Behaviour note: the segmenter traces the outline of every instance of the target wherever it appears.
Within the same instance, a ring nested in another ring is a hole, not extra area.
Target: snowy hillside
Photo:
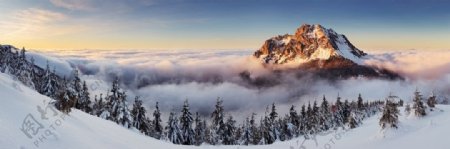
[[[48,149],[67,148],[77,149],[82,148],[146,148],[150,147],[155,148],[258,148],[266,149],[275,148],[297,148],[322,148],[345,149],[374,148],[393,149],[398,148],[419,149],[431,147],[435,149],[444,149],[450,147],[450,142],[447,141],[446,132],[450,132],[450,114],[448,113],[450,106],[446,105],[437,105],[435,112],[428,112],[428,115],[422,118],[418,118],[407,116],[403,113],[404,109],[400,109],[401,112],[399,129],[381,132],[378,123],[379,115],[366,119],[361,126],[347,131],[342,130],[325,134],[317,135],[315,139],[305,140],[301,137],[290,141],[280,142],[278,141],[271,145],[249,146],[213,146],[209,145],[193,146],[189,146],[175,145],[168,142],[158,140],[142,135],[136,129],[128,129],[118,125],[116,123],[99,118],[74,109],[69,115],[65,115],[60,112],[53,113],[52,106],[46,106],[51,99],[38,93],[16,81],[4,73],[0,73],[0,95],[2,102],[0,105],[0,139],[1,148],[10,149],[44,148]]]

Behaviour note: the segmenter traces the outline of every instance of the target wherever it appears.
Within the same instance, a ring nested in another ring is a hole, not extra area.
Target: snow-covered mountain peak
[[[264,45],[260,49],[254,53],[254,56],[258,58],[265,63],[279,64],[295,62],[296,63],[303,63],[315,60],[327,60],[333,58],[344,58],[359,64],[361,62],[360,58],[367,54],[365,53],[354,46],[349,41],[344,35],[336,33],[334,30],[326,28],[319,24],[314,25],[304,24],[297,29],[294,35],[285,34],[285,35],[273,37],[265,41]]]

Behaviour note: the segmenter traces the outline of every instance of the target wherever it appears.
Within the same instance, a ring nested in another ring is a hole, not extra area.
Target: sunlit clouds
[[[64,14],[47,10],[42,9],[30,8],[31,9],[19,10],[15,11],[8,17],[8,21],[0,21],[1,34],[14,38],[25,38],[28,36],[49,36],[49,34],[55,34],[55,32],[50,32],[51,30],[59,27],[57,24],[68,18]],[[35,37],[29,37],[32,38],[37,38]],[[61,29],[63,28],[58,28]]]

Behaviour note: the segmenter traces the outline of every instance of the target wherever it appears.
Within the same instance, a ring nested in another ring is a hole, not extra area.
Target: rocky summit
[[[339,34],[332,29],[328,29],[318,24],[314,25],[304,24],[297,29],[294,35],[286,34],[273,37],[265,41],[262,47],[254,53],[254,57],[258,58],[262,63],[267,64],[279,65],[288,64],[293,64],[301,70],[311,70],[310,72],[318,73],[319,76],[330,78],[341,78],[365,76],[366,77],[382,77],[391,79],[402,78],[398,75],[382,68],[374,68],[363,64],[364,58],[367,54],[353,45],[345,35]]]
[[[313,25],[305,24],[297,29],[295,35],[291,35],[287,34],[274,37],[266,40],[263,46],[253,54],[258,58],[265,63],[279,64],[295,62],[298,63],[303,63],[315,60],[325,60],[333,58],[345,58],[359,63],[359,59],[367,54],[357,48],[352,44],[350,42],[345,35],[336,33],[334,30],[325,28],[320,25]]]

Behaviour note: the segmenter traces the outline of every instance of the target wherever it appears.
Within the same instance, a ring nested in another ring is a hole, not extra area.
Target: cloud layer
[[[287,112],[288,107],[292,104],[299,106],[314,100],[321,100],[323,95],[333,102],[339,93],[344,99],[354,100],[360,92],[365,99],[372,100],[383,98],[392,92],[407,101],[411,99],[412,93],[416,88],[420,89],[426,97],[432,92],[449,97],[450,93],[450,56],[450,50],[429,52],[416,50],[400,52],[373,53],[365,60],[365,64],[386,68],[404,75],[407,79],[403,81],[393,81],[372,79],[356,78],[334,82],[322,80],[314,80],[309,77],[300,77],[292,73],[273,73],[251,57],[252,51],[248,50],[163,50],[159,51],[137,50],[73,50],[71,51],[45,51],[45,55],[65,61],[66,64],[61,64],[61,61],[57,61],[59,65],[77,68],[83,73],[84,77],[91,84],[101,84],[100,90],[95,89],[95,94],[106,93],[109,83],[116,76],[120,77],[123,86],[128,92],[130,101],[136,95],[141,96],[148,108],[152,109],[155,102],[160,102],[163,111],[177,110],[185,99],[189,99],[193,111],[198,111],[205,115],[211,113],[216,97],[221,97],[224,101],[225,109],[231,113],[239,112],[241,116],[246,116],[253,112],[262,112],[266,106],[272,103],[277,103],[281,112]],[[248,71],[250,81],[242,78],[243,71]],[[266,86],[254,85],[257,81],[270,84]]]

